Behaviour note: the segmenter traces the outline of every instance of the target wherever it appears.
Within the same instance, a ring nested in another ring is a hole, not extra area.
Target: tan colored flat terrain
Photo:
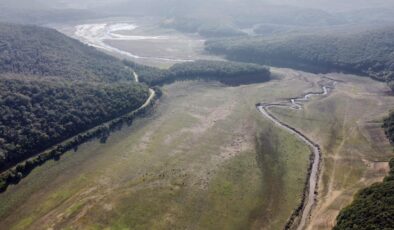
[[[309,229],[331,229],[335,223],[335,219],[341,209],[350,203],[354,195],[358,190],[378,181],[381,181],[388,171],[388,161],[393,155],[392,149],[385,136],[381,124],[382,118],[388,115],[389,109],[394,107],[394,98],[388,95],[389,88],[383,83],[379,83],[368,78],[362,78],[355,76],[336,74],[329,74],[328,77],[344,81],[338,83],[333,93],[328,97],[308,103],[304,111],[294,111],[277,109],[276,115],[280,118],[308,135],[322,146],[323,154],[323,165],[319,187],[318,204],[315,209]]]
[[[224,87],[215,83],[181,82],[164,87],[164,96],[152,116],[137,121],[134,125],[112,135],[104,146],[95,141],[82,145],[77,152],[70,152],[57,162],[52,161],[35,170],[18,185],[10,187],[6,193],[0,194],[0,229],[246,229],[279,229],[283,227],[292,211],[300,202],[309,162],[309,148],[295,137],[275,126],[255,109],[255,104],[259,102],[271,102],[301,95],[319,88],[317,84],[321,76],[285,69],[273,69],[281,78],[267,83],[236,87]],[[394,103],[393,99],[383,94],[385,85],[365,78],[345,77],[346,83],[340,83],[332,94],[326,98],[317,98],[308,103],[303,111],[274,110],[278,117],[303,131],[312,139],[324,146],[324,158],[318,205],[312,226],[329,227],[339,209],[350,202],[353,194],[359,189],[381,179],[387,166],[379,161],[386,161],[391,154],[390,148],[376,123]]]

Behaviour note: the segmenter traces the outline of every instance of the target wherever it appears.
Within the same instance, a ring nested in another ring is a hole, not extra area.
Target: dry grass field
[[[309,148],[294,136],[276,127],[256,110],[255,104],[259,102],[271,102],[301,95],[319,88],[317,84],[321,76],[285,69],[272,69],[278,78],[267,83],[235,87],[227,87],[214,83],[192,82],[179,82],[164,87],[164,95],[152,115],[137,121],[130,127],[113,134],[105,145],[95,141],[82,145],[77,151],[68,153],[58,161],[52,161],[35,170],[19,184],[11,187],[0,196],[0,229],[262,229],[279,229],[283,227],[294,208],[299,204],[304,187],[309,161]],[[381,179],[385,173],[387,160],[392,153],[379,127],[380,119],[394,103],[394,99],[384,95],[385,85],[368,79],[348,76],[331,75],[346,81],[338,84],[334,92],[325,98],[315,98],[301,111],[274,109],[278,117],[301,130],[323,146],[324,156],[318,206],[315,211],[311,229],[328,228],[332,223],[339,209],[350,202],[354,193],[359,189]]]
[[[328,97],[308,103],[304,110],[300,111],[276,109],[276,114],[280,119],[303,131],[310,137],[317,141],[323,147],[323,165],[319,187],[318,205],[315,210],[309,229],[331,229],[340,210],[351,202],[353,196],[358,190],[383,179],[389,170],[387,161],[393,156],[392,149],[381,127],[383,117],[387,115],[389,109],[394,107],[393,97],[389,95],[389,88],[383,83],[379,83],[367,78],[361,78],[356,76],[337,74],[329,74],[328,77],[339,80],[336,88],[332,94]]]

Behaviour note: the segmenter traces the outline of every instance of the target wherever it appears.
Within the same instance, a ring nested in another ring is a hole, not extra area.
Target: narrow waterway
[[[297,215],[299,221],[290,224],[300,230],[305,229],[307,223],[314,205],[316,201],[318,180],[319,180],[319,172],[321,157],[321,149],[319,145],[310,139],[304,134],[300,131],[281,121],[277,118],[270,112],[270,108],[277,107],[294,109],[299,110],[303,108],[303,103],[307,102],[314,96],[326,96],[335,86],[336,82],[332,81],[325,85],[321,86],[322,91],[317,93],[309,93],[301,97],[296,98],[292,98],[287,101],[264,104],[262,103],[257,105],[258,110],[266,117],[278,126],[286,130],[290,133],[297,136],[301,140],[308,145],[310,149],[313,156],[311,163],[310,170],[308,175],[308,179],[307,186],[304,191],[304,197],[302,205],[302,212]]]

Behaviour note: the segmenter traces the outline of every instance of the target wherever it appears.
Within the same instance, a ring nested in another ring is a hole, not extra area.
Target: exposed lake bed
[[[273,68],[276,79],[266,83],[232,87],[227,87],[221,84],[193,81],[179,82],[164,86],[164,96],[150,116],[138,120],[135,124],[112,135],[105,145],[94,141],[83,145],[75,152],[69,152],[58,161],[52,161],[34,170],[32,174],[0,196],[1,229],[37,229],[48,228],[59,229],[69,227],[79,229],[111,228],[116,229],[238,229],[278,229],[284,226],[294,209],[298,207],[302,199],[310,161],[310,149],[304,142],[260,114],[255,105],[260,102],[271,103],[285,99],[296,98],[322,89],[319,83],[326,75],[312,74],[294,70]],[[301,131],[322,146],[322,169],[318,184],[317,202],[311,215],[315,217],[310,226],[325,229],[331,228],[339,210],[350,201],[357,190],[384,177],[386,165],[373,166],[375,162],[385,160],[391,153],[388,142],[383,139],[381,152],[373,151],[372,132],[381,134],[382,130],[371,128],[371,121],[385,114],[387,105],[394,106],[394,100],[381,93],[387,86],[374,80],[338,74],[328,74],[329,78],[346,80],[324,98],[314,97],[304,103],[304,109],[273,108],[271,112],[281,120]],[[184,34],[150,25],[123,19],[112,21],[89,22],[63,27],[62,31],[90,45],[119,57],[132,59],[140,63],[163,67],[176,63],[204,58],[203,40],[195,35]],[[349,161],[353,162],[351,170],[347,170]],[[293,106],[300,105],[294,101]],[[367,94],[371,97],[363,98]]]
[[[168,67],[176,63],[201,59],[221,59],[208,54],[204,51],[204,45],[205,39],[195,34],[185,34],[172,29],[161,26],[161,22],[156,19],[134,18],[120,18],[122,19],[93,20],[93,21],[77,23],[66,25],[52,25],[57,29],[70,36],[80,40],[84,43],[119,57],[132,60],[140,63],[160,67]]]

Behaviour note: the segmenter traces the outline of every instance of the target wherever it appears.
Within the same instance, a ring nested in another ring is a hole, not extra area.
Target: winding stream
[[[300,139],[306,144],[308,145],[313,155],[313,161],[312,159],[308,177],[308,181],[306,187],[304,191],[304,197],[301,205],[302,209],[301,213],[297,214],[297,218],[300,218],[299,222],[290,224],[297,226],[297,230],[305,229],[307,222],[309,218],[314,205],[316,202],[317,192],[317,188],[319,177],[319,171],[321,159],[321,149],[319,145],[310,139],[300,131],[281,121],[272,114],[268,109],[275,107],[282,107],[299,110],[303,108],[303,103],[307,102],[314,96],[325,96],[335,87],[336,83],[335,81],[331,81],[326,85],[321,85],[322,92],[314,93],[309,93],[301,97],[297,98],[292,98],[287,101],[265,104],[263,103],[257,104],[257,108],[261,113],[275,124],[280,127],[286,130],[290,133],[297,136]]]
[[[304,192],[303,200],[300,206],[302,208],[300,213],[295,213],[297,221],[293,222],[293,218],[288,223],[300,230],[305,228],[316,200],[317,187],[319,178],[319,171],[321,159],[321,150],[320,146],[310,139],[300,131],[281,121],[270,112],[270,108],[277,107],[288,108],[296,110],[303,110],[303,104],[315,96],[326,96],[335,87],[336,81],[329,79],[329,82],[321,85],[321,92],[313,93],[309,93],[300,97],[294,98],[288,99],[290,100],[264,104],[265,103],[259,103],[256,108],[266,117],[276,125],[286,130],[290,133],[297,136],[301,140],[308,145],[311,151],[313,158],[310,164],[308,179]],[[153,40],[172,39],[166,36],[146,36],[124,35],[119,32],[124,31],[131,31],[137,28],[137,25],[127,23],[109,24],[104,23],[102,24],[86,24],[77,26],[75,34],[79,39],[87,44],[97,48],[127,56],[132,58],[141,59],[152,59],[151,57],[145,57],[136,55],[109,45],[104,42],[107,40]],[[186,62],[191,60],[163,58],[161,57],[152,57],[157,60],[168,61]],[[155,91],[149,88],[150,95],[145,104],[141,106],[141,109],[147,106],[155,96]],[[133,71],[135,81],[139,83],[139,76]]]

